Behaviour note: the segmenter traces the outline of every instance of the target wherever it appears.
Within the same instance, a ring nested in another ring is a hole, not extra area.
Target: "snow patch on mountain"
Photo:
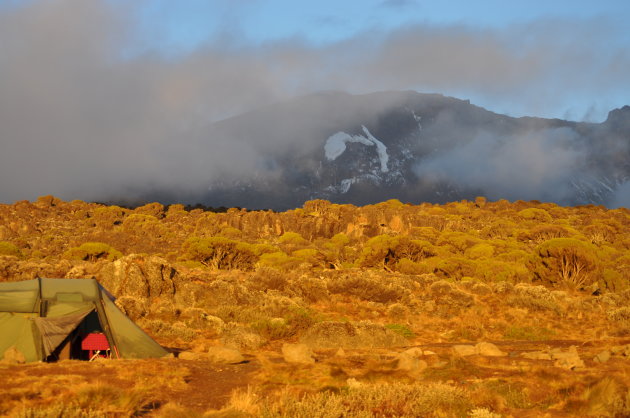
[[[364,125],[362,125],[362,129],[366,136],[358,135],[351,135],[344,132],[337,132],[328,138],[324,146],[325,155],[328,161],[333,161],[345,152],[347,143],[359,143],[368,146],[375,146],[379,159],[381,168],[381,172],[385,173],[389,171],[388,166],[389,157],[387,153],[387,148],[381,141],[374,137]]]
[[[412,109],[412,115],[418,126],[418,130],[422,130],[421,120],[421,116],[417,115]]]

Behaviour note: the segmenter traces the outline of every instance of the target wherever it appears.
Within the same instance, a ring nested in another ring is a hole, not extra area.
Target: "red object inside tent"
[[[106,351],[110,350],[109,342],[106,337],[103,333],[89,333],[83,340],[81,344],[81,349],[89,351],[89,358],[92,359],[97,355],[99,355],[102,357],[106,357],[108,356],[104,353],[101,354],[102,351]]]

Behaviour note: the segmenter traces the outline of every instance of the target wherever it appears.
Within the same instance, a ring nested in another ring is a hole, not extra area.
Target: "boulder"
[[[585,366],[579,355],[575,346],[571,346],[567,352],[563,352],[559,350],[552,350],[550,354],[554,361],[555,359],[554,366],[563,368],[571,370],[578,368],[582,368]]]
[[[14,346],[12,346],[5,350],[5,351],[1,362],[7,364],[22,364],[26,363],[25,355]]]
[[[216,346],[218,347],[210,347],[207,352],[207,355],[210,360],[216,363],[231,364],[236,364],[243,363],[245,359],[241,352],[235,349],[224,347]]]
[[[96,276],[101,284],[116,296],[132,296],[140,298],[151,298],[163,296],[172,297],[175,293],[174,279],[178,272],[162,257],[133,254],[121,258],[111,263],[107,263]]]
[[[178,358],[182,360],[198,360],[202,358],[202,354],[190,351],[184,351],[179,353]]]
[[[507,354],[503,352],[495,345],[491,343],[487,342],[479,342],[475,347],[477,354],[485,356],[492,356],[496,357],[501,356],[506,356]]]
[[[240,326],[235,326],[231,323],[225,327],[223,335],[221,339],[222,344],[227,347],[239,350],[255,350],[261,347],[266,342],[264,338],[258,334],[252,332],[247,329]]]
[[[315,360],[313,357],[313,353],[311,349],[305,344],[293,344],[285,343],[282,347],[282,352],[284,360],[288,363],[295,364],[314,364]]]
[[[426,362],[406,352],[398,354],[397,363],[397,369],[403,371],[407,372],[411,374],[418,374],[425,370],[428,366]]]
[[[455,345],[451,348],[455,354],[463,357],[464,356],[476,355],[477,351],[475,347],[471,345]]]
[[[417,347],[413,347],[409,349],[408,349],[403,352],[404,353],[412,357],[419,358],[425,355],[425,354],[421,348]]]
[[[630,344],[625,345],[615,346],[611,348],[611,353],[615,355],[619,355],[623,356],[630,357]]]
[[[596,362],[600,363],[604,363],[608,361],[611,357],[611,352],[608,350],[604,350],[596,355],[593,359]]]

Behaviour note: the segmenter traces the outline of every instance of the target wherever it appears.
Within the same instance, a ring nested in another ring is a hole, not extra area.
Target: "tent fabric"
[[[114,305],[114,298],[94,279],[52,279],[42,278],[18,282],[0,283],[0,360],[6,350],[13,347],[23,353],[27,361],[45,360],[72,332],[82,332],[81,323],[92,317],[89,313],[95,311],[94,322],[98,317],[98,322],[106,335],[116,357],[131,358],[163,357],[169,353],[158,344]]]
[[[58,317],[38,317],[33,319],[41,335],[45,358],[52,354],[57,347],[62,343],[71,332],[74,331],[81,322],[93,309],[77,313]]]
[[[104,309],[108,317],[112,323],[117,324],[111,330],[118,349],[120,353],[124,353],[124,356],[130,358],[160,357],[168,354],[165,350],[145,333],[131,320],[122,312],[116,306],[110,299],[103,299]]]
[[[35,314],[29,313],[18,313],[0,312],[0,359],[2,359],[6,350],[13,347],[23,354],[27,362],[39,361],[42,355],[38,349],[36,328],[33,321]]]
[[[0,283],[0,312],[10,312],[31,313],[36,311],[39,295],[39,285],[36,279],[18,282]]]

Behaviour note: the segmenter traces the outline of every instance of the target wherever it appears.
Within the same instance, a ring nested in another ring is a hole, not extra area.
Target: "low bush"
[[[76,259],[93,262],[101,259],[114,260],[122,257],[122,253],[109,245],[101,242],[89,242],[82,244],[78,247],[74,247],[65,252],[64,256],[71,259]]]
[[[21,252],[19,248],[13,244],[9,242],[4,241],[0,241],[0,255],[15,256],[17,257],[21,256]]]

